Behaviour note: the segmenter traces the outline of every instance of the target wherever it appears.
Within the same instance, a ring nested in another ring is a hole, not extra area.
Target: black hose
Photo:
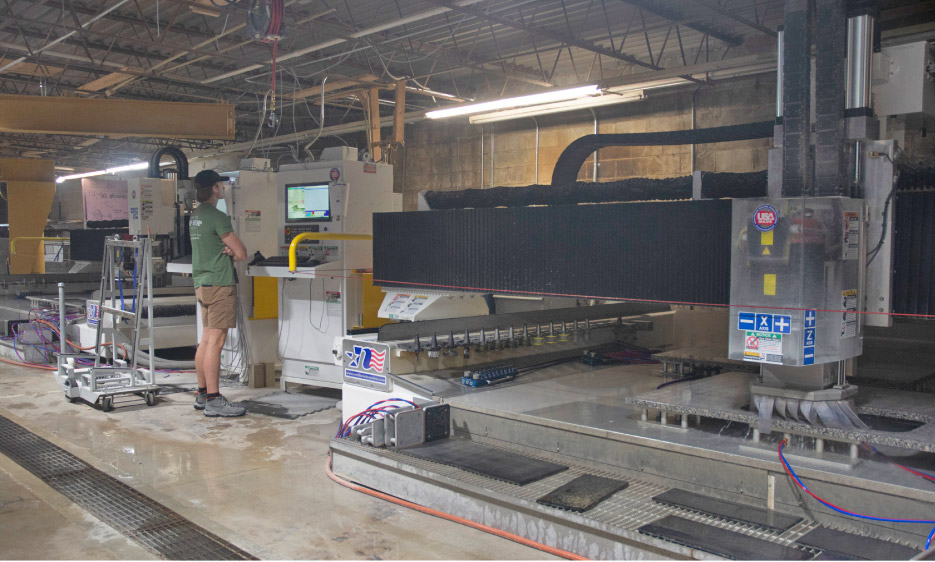
[[[187,157],[178,147],[170,146],[166,146],[153,153],[149,162],[148,177],[153,178],[161,178],[160,167],[160,163],[162,156],[167,155],[171,156],[175,161],[178,172],[178,179],[183,180],[189,179],[189,169]]]
[[[643,133],[609,134],[586,135],[572,142],[559,157],[554,169],[551,185],[556,186],[575,183],[581,166],[592,153],[601,148],[608,146],[654,146],[700,144],[758,139],[772,137],[774,133],[774,120],[747,124],[700,129]]]

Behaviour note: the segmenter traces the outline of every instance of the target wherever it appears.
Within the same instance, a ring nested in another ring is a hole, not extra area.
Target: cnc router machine
[[[594,189],[570,205],[566,195],[584,159],[599,146],[640,144],[641,135],[591,135],[573,143],[559,159],[551,188],[536,187],[527,199],[501,188],[455,193],[425,192],[420,211],[374,215],[374,279],[386,292],[380,333],[344,339],[344,421],[331,445],[335,473],[382,492],[492,526],[577,555],[595,558],[718,557],[737,559],[909,558],[928,548],[935,525],[935,403],[931,379],[935,371],[935,299],[931,236],[935,223],[935,163],[907,163],[893,140],[880,140],[879,119],[891,114],[893,87],[880,92],[875,115],[870,100],[874,12],[847,12],[818,1],[815,15],[823,27],[815,48],[839,55],[816,58],[815,85],[809,82],[809,2],[789,6],[780,51],[777,121],[655,135],[654,141],[670,144],[773,138],[768,174],[696,174],[646,202],[630,193],[632,182]],[[877,54],[900,62],[886,67],[929,76],[931,47],[924,45]],[[817,100],[815,123],[808,118],[812,91]],[[890,73],[876,81],[910,83]]]
[[[351,330],[365,328],[365,298],[370,298],[369,270],[372,266],[372,251],[369,239],[372,232],[371,220],[374,212],[388,212],[401,209],[401,196],[392,192],[392,166],[358,161],[355,148],[326,149],[319,161],[281,167],[275,175],[276,224],[277,250],[247,267],[247,276],[276,278],[278,295],[278,356],[282,362],[281,386],[292,383],[340,388],[343,373],[340,356],[335,347]],[[296,265],[290,268],[290,245]]]

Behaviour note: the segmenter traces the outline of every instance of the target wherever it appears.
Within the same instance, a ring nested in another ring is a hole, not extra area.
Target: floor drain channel
[[[0,452],[11,459],[102,521],[151,551],[169,560],[257,560],[253,556],[189,521],[123,483],[89,465],[80,459],[4,417],[0,415]]]

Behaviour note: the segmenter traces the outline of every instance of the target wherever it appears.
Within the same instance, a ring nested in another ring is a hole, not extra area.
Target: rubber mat
[[[638,529],[640,533],[733,560],[806,560],[812,558],[813,554],[805,550],[784,546],[747,535],[679,517],[674,515],[670,515]]]
[[[243,406],[251,413],[293,420],[300,417],[335,407],[340,398],[340,391],[332,391],[332,389],[315,389],[316,394],[307,393],[302,391],[284,392],[278,391],[250,400],[238,402],[238,405]]]
[[[607,478],[589,474],[585,474],[576,478],[568,483],[537,499],[537,503],[551,507],[577,512],[584,512],[590,510],[602,501],[618,491],[625,489],[630,483],[626,481]]]
[[[456,467],[492,478],[519,485],[524,485],[569,469],[565,466],[524,456],[514,452],[486,446],[461,439],[446,439],[407,449],[401,452],[418,458]]]
[[[725,500],[718,499],[679,489],[673,489],[653,497],[653,500],[662,504],[684,509],[742,524],[746,524],[778,533],[784,532],[801,521],[801,517],[787,515],[763,508],[754,507]]]
[[[841,560],[907,560],[917,555],[919,551],[910,547],[880,539],[858,535],[842,531],[819,527],[807,533],[797,540],[799,544],[812,548],[819,549],[831,556],[837,556]]]
[[[52,488],[62,494],[100,520],[159,556],[171,560],[256,560],[256,558],[219,537],[196,525],[116,479],[92,467],[83,461],[0,415],[0,452],[36,476]]]

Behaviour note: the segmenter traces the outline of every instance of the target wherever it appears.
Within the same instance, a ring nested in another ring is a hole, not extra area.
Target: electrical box
[[[172,179],[146,178],[135,178],[128,181],[129,230],[129,234],[136,235],[166,236],[175,234],[176,223],[175,218],[178,212],[176,208],[176,181]]]
[[[866,250],[863,241],[863,204],[860,200],[839,197],[762,199],[733,200],[729,358],[772,365],[799,366],[818,365],[855,357],[861,353],[862,343],[859,313],[861,300],[859,274]]]
[[[880,53],[875,54],[873,60],[873,83],[872,88],[874,111],[878,116],[903,115],[921,113],[935,116],[935,47],[930,43],[923,41],[883,48]]]

